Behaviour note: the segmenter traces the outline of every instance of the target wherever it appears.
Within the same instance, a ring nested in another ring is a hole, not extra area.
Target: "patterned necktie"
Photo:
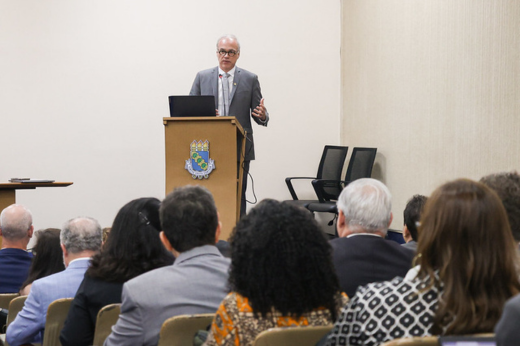
[[[222,82],[223,97],[224,103],[223,114],[221,115],[225,116],[229,115],[229,79],[228,79],[230,75],[228,72],[223,75]]]

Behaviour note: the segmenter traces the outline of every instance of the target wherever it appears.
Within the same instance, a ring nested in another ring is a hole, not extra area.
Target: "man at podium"
[[[269,116],[264,104],[257,75],[236,66],[236,62],[240,56],[240,45],[237,38],[233,35],[224,35],[217,40],[216,53],[220,66],[198,72],[189,95],[213,95],[215,99],[215,107],[218,116],[235,116],[247,133],[245,153],[240,152],[240,145],[237,155],[237,163],[240,159],[240,155],[244,156],[243,170],[244,174],[241,203],[241,215],[245,214],[246,208],[245,192],[247,187],[247,176],[249,171],[250,161],[255,159],[253,133],[251,118],[259,125],[266,126],[269,120]]]

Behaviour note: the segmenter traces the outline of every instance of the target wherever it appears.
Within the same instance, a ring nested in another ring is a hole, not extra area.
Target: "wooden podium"
[[[41,187],[64,187],[74,184],[71,182],[62,182],[44,183],[38,182],[16,183],[12,183],[9,182],[5,183],[0,183],[0,211],[9,206],[16,203],[16,190],[35,189]],[[0,247],[2,242],[0,237]]]
[[[238,145],[241,152],[245,152],[245,132],[235,117],[192,117],[164,118],[165,134],[166,184],[166,194],[170,193],[176,187],[188,185],[203,185],[213,194],[222,224],[220,239],[227,240],[240,215],[240,210],[242,183],[243,176],[242,167],[244,157],[240,154],[240,166],[237,165],[237,157]],[[210,159],[214,161],[214,170],[205,177],[195,177],[186,168],[193,152],[192,145],[198,145],[199,152],[206,141]]]

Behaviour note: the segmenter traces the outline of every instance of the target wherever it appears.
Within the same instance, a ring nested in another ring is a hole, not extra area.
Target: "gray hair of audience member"
[[[377,180],[369,178],[362,178],[352,182],[343,190],[338,199],[337,205],[338,209],[342,211],[345,216],[345,222],[348,226],[349,230],[353,232],[369,232],[367,233],[379,232],[386,233],[391,219],[391,195],[389,190],[384,184]]]
[[[102,242],[102,230],[100,225],[97,220],[89,217],[78,217],[70,220],[64,224],[60,233],[60,241],[65,247],[67,251],[73,254],[85,251],[97,251],[100,249]]]
[[[9,240],[18,240],[23,238],[27,236],[27,231],[31,228],[32,224],[32,214],[28,209],[21,205],[14,204],[9,206],[2,210],[0,214],[0,228],[2,232],[3,237]]]
[[[237,43],[238,51],[240,51],[240,44],[237,37],[235,35],[229,34],[228,34],[221,36],[217,41],[216,46],[217,52],[219,49],[219,44],[222,40],[226,38],[234,40]]]
[[[480,179],[480,182],[493,190],[499,197],[506,211],[511,230],[515,241],[520,242],[520,175],[515,171],[511,172],[502,172],[485,176]]]

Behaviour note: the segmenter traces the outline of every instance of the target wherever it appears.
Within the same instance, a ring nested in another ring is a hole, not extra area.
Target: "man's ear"
[[[220,215],[217,211],[218,220],[218,224],[215,233],[215,242],[216,244],[219,240],[219,239],[221,232],[222,224],[220,220]]]
[[[403,237],[405,238],[411,235],[410,234],[408,227],[407,228],[406,223],[403,228]]]
[[[342,237],[346,236],[345,232],[346,226],[346,219],[344,213],[340,210],[338,210],[338,217],[336,225],[337,231],[339,237]]]
[[[172,251],[174,250],[170,242],[167,238],[163,231],[161,231],[159,235],[161,241],[167,250],[171,252]]]
[[[390,216],[389,223],[388,224],[388,228],[389,228],[393,220],[393,214],[391,211]]]
[[[68,254],[68,252],[63,243],[62,245],[60,242],[60,246],[62,250],[64,256],[67,256]]]
[[[30,228],[28,231],[28,238],[32,238],[34,231],[34,227],[32,224]]]

